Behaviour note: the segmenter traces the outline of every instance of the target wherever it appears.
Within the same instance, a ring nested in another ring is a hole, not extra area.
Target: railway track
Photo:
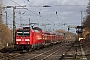
[[[61,60],[76,60],[78,55],[77,53],[80,49],[80,46],[78,42],[75,42],[69,49],[68,48],[64,54],[62,54],[62,56],[58,59]],[[79,53],[80,53],[80,52],[79,51]]]
[[[44,52],[31,58],[29,59],[32,60],[40,60],[38,59],[43,60],[44,60],[53,55],[57,52],[61,50],[61,48],[59,49],[57,48],[62,47],[60,46],[62,45],[58,46],[54,48]],[[55,52],[53,52],[54,50]],[[55,51],[55,50],[56,50],[57,51]]]
[[[0,60],[1,59],[5,60],[3,59],[8,60],[65,60],[63,59],[68,60],[72,60],[77,58],[74,58],[78,55],[75,55],[78,49],[79,49],[78,45],[79,47],[79,44],[74,42],[75,41],[68,41],[70,42],[66,41],[68,42],[64,42],[57,44],[44,48],[37,50],[33,50],[32,52],[28,52],[14,51],[14,50],[10,48],[9,51],[7,48],[5,53],[5,51],[1,54],[0,52],[0,55],[4,55],[2,56],[4,57],[0,56]],[[71,55],[70,56],[70,52],[74,52],[73,51],[75,52]]]
[[[65,52],[72,47],[72,46],[74,42],[73,43],[72,42],[68,43],[68,45],[64,45],[67,43],[63,43],[51,46],[50,47],[38,50],[36,50],[33,52],[27,53],[27,57],[26,54],[22,56],[17,58],[18,59],[12,59],[15,60],[23,60],[21,59],[26,60],[57,60],[62,56],[63,52]]]

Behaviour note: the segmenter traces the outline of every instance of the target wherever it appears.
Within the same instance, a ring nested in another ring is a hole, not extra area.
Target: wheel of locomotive
[[[27,47],[26,51],[29,52],[33,51],[32,47],[31,50],[29,47],[28,49]]]
[[[20,46],[14,45],[14,49],[16,50],[20,50],[19,47]]]

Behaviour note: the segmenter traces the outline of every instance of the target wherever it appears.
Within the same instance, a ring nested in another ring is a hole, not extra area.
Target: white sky
[[[86,13],[85,11],[89,1],[87,0],[28,0],[30,1],[24,0],[3,0],[3,4],[4,8],[6,6],[17,6],[21,5],[22,6],[26,5],[26,8],[28,8],[28,10],[22,9],[17,9],[15,10],[16,14],[16,26],[19,27],[20,27],[20,24],[27,24],[30,17],[31,22],[39,23],[39,26],[44,29],[51,30],[53,30],[54,27],[54,30],[57,29],[63,29],[67,30],[67,26],[72,25],[74,26],[81,25],[81,11],[83,11],[83,17],[85,17]],[[8,23],[11,24],[12,24],[12,9],[6,9],[3,11],[7,11],[8,13]],[[41,7],[45,5],[49,5],[52,7]],[[49,25],[45,26],[47,27],[43,26],[40,26],[43,24],[51,24]],[[5,21],[4,17],[5,19],[5,13],[3,13],[3,18]],[[20,12],[23,13],[25,14],[20,14]],[[66,24],[65,26],[62,24]],[[40,11],[40,15],[39,13]],[[56,13],[57,11],[57,15]]]

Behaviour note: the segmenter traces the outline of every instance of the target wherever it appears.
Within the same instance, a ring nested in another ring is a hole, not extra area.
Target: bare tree
[[[83,25],[87,27],[89,31],[90,29],[90,3],[89,1],[87,8],[86,12],[87,12],[86,20],[83,22]]]

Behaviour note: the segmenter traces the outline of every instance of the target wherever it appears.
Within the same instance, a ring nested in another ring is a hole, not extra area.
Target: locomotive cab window
[[[28,30],[18,30],[17,33],[18,36],[29,36],[30,35],[30,31]]]
[[[25,36],[29,36],[30,34],[30,32],[28,31],[24,31],[23,34]]]

